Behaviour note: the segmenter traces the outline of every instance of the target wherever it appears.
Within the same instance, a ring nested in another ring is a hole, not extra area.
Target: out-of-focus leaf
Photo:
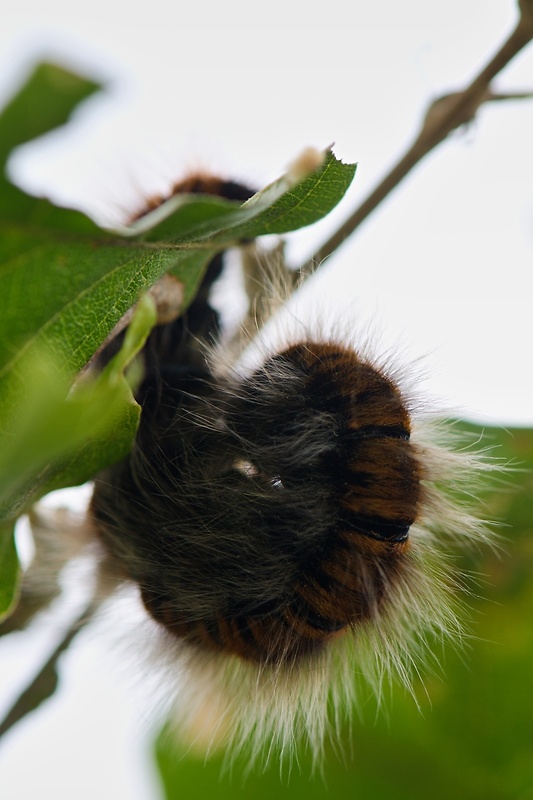
[[[18,590],[20,568],[14,538],[14,524],[9,522],[7,523],[0,523],[0,622],[9,615],[16,603]]]
[[[45,356],[36,364],[27,358],[24,371],[10,395],[18,398],[17,413],[13,419],[11,429],[0,432],[0,517],[7,519],[14,517],[39,496],[54,489],[87,481],[100,468],[121,458],[129,451],[136,430],[140,409],[134,401],[123,371],[141,348],[155,320],[155,308],[151,297],[145,296],[139,304],[128,330],[122,349],[101,373],[79,382],[72,390],[53,362]]]
[[[28,516],[34,548],[34,552],[29,566],[25,569],[20,581],[20,590],[18,600],[8,617],[0,622],[0,637],[25,628],[39,612],[47,608],[62,593],[61,574],[67,564],[81,554],[84,549],[92,542],[92,533],[85,518],[65,507],[53,508],[37,504],[29,510]]]
[[[13,149],[44,134],[66,123],[78,104],[102,87],[98,84],[52,63],[42,63],[36,66],[23,85],[2,110],[0,117],[0,220],[27,223],[31,221],[37,225],[48,218],[51,226],[59,211],[52,204],[29,195],[9,183],[4,173],[6,162]],[[69,220],[68,229],[94,235],[99,229],[86,216],[76,211],[61,209],[60,217]]]
[[[0,119],[0,167],[4,166],[10,153],[16,146],[36,138],[66,122],[77,105],[100,88],[99,84],[64,69],[56,64],[42,63],[36,66],[24,85],[4,107]]]

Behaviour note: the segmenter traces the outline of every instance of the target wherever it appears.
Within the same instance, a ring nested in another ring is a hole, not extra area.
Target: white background
[[[140,204],[145,195],[163,190],[190,169],[202,166],[258,186],[277,177],[305,145],[324,147],[334,142],[337,157],[360,163],[354,184],[338,210],[322,223],[291,238],[290,259],[299,264],[364,197],[410,144],[430,99],[460,87],[472,78],[515,24],[513,0],[447,0],[446,4],[415,0],[371,2],[247,2],[147,3],[139,13],[131,3],[96,0],[85,6],[53,0],[42,3],[30,0],[3,9],[0,30],[0,97],[6,98],[33,62],[46,56],[105,81],[107,92],[90,100],[76,115],[68,132],[52,133],[38,146],[27,147],[11,164],[12,174],[27,187],[109,219]],[[465,416],[501,425],[533,424],[531,356],[533,232],[533,100],[485,106],[469,129],[455,134],[417,168],[325,267],[312,289],[327,313],[354,321],[373,317],[385,343],[399,342],[411,358],[423,356],[429,390]],[[131,693],[121,668],[114,668],[99,637],[88,632],[62,661],[64,681],[57,697],[5,739],[0,749],[0,798],[53,797],[57,800],[100,797],[150,800],[159,797],[155,778],[143,768],[148,762]],[[49,651],[58,620],[44,634],[1,644],[0,682],[7,706],[24,669],[30,673],[38,653]],[[533,47],[516,58],[495,83],[498,90],[533,89]]]

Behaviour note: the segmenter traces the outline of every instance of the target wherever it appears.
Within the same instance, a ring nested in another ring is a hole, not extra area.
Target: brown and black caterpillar
[[[355,670],[378,688],[385,673],[397,672],[408,686],[430,636],[460,633],[453,598],[462,580],[448,569],[445,546],[455,539],[476,540],[489,535],[467,507],[448,495],[445,487],[476,469],[476,457],[432,443],[423,408],[404,387],[400,370],[382,365],[348,342],[310,334],[293,338],[251,370],[215,365],[220,320],[210,301],[211,287],[222,271],[222,256],[217,256],[208,268],[197,297],[183,316],[155,327],[143,350],[144,377],[136,395],[143,410],[137,438],[130,456],[97,477],[90,511],[100,538],[124,579],[137,584],[144,607],[160,627],[191,682],[180,703],[183,722],[194,728],[194,716],[209,706],[221,732],[239,745],[252,737],[257,747],[274,742],[286,747],[299,733],[306,733],[318,750],[328,725],[328,702],[339,708],[353,700]],[[179,185],[176,190],[219,194],[227,198],[244,200],[253,193],[241,185],[198,176]]]

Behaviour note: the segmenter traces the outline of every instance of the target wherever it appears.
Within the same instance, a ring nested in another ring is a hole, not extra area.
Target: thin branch
[[[0,724],[0,738],[22,719],[27,715],[38,708],[41,704],[55,693],[58,683],[57,663],[62,653],[67,649],[81,629],[90,621],[99,605],[99,602],[92,600],[80,616],[72,623],[59,643],[49,657],[39,672],[15,702]]]
[[[344,242],[420,161],[455,129],[472,121],[480,106],[486,101],[532,97],[531,93],[525,92],[506,95],[491,92],[490,85],[492,80],[533,38],[533,0],[519,0],[520,18],[514,30],[495,55],[466,89],[443,96],[432,103],[427,112],[420,131],[412,145],[380,183],[353,213],[325,243],[295,272],[295,283],[313,272],[322,262],[339,248]]]

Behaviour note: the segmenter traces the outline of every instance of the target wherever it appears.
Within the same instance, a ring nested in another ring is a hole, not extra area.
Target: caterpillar
[[[432,635],[462,635],[456,610],[462,579],[449,568],[447,545],[488,538],[487,530],[465,504],[444,488],[477,471],[478,458],[434,442],[421,405],[412,398],[400,370],[378,362],[350,340],[301,333],[265,355],[260,364],[244,370],[220,357],[221,320],[211,304],[211,290],[223,267],[222,255],[210,263],[196,298],[183,315],[155,327],[143,350],[144,377],[135,395],[142,408],[139,431],[130,456],[97,476],[90,508],[92,523],[120,578],[137,586],[145,609],[187,678],[178,706],[182,726],[199,735],[195,719],[210,716],[209,739],[225,738],[236,746],[251,742],[255,751],[277,744],[284,750],[300,735],[306,735],[318,753],[328,729],[332,704],[334,718],[354,701],[354,672],[362,672],[379,693],[384,674],[397,673],[408,686]],[[175,186],[174,191],[209,193],[243,201],[254,193],[247,187],[200,174]],[[104,361],[117,345],[115,341],[100,356]]]

